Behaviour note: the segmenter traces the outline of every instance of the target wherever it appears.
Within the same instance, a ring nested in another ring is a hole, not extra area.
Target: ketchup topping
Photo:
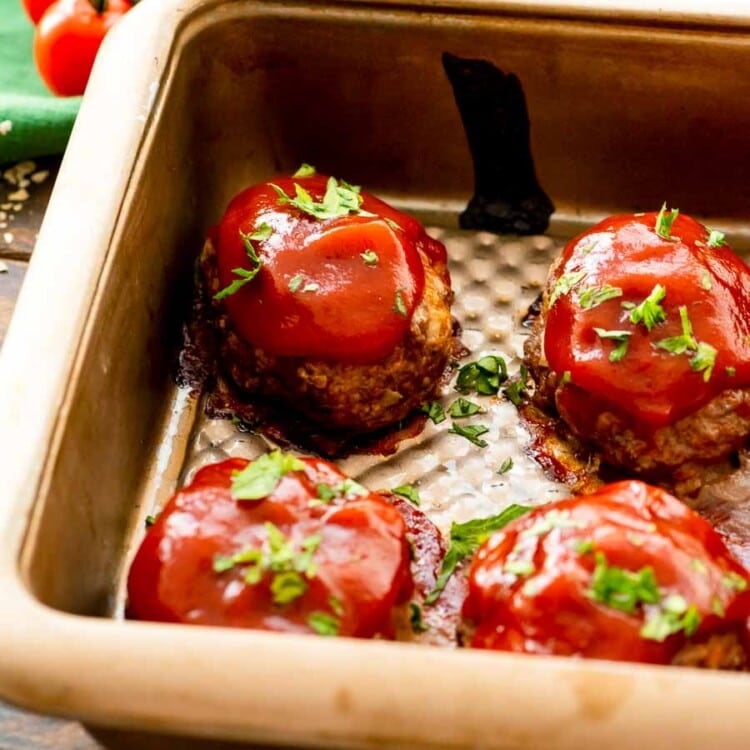
[[[388,501],[350,482],[334,465],[320,459],[306,458],[282,476],[267,496],[256,500],[237,500],[232,493],[233,477],[249,465],[245,459],[232,459],[201,469],[191,484],[175,494],[146,535],[134,559],[128,578],[129,615],[137,619],[365,637],[394,635],[393,609],[411,595],[410,554],[403,517]]]
[[[716,632],[734,632],[741,640],[745,638],[745,624],[750,612],[749,574],[732,558],[722,540],[708,523],[668,493],[635,480],[605,486],[593,494],[539,506],[495,534],[480,548],[469,572],[469,593],[462,612],[477,625],[470,644],[475,647],[530,653],[567,655],[668,664],[680,648],[690,641],[703,641]]]
[[[252,235],[264,226],[266,238],[251,241],[261,265],[256,277],[225,298],[227,312],[239,335],[247,342],[277,356],[313,357],[347,362],[370,363],[380,361],[393,351],[409,329],[411,317],[423,294],[425,275],[420,249],[431,263],[446,265],[445,246],[427,236],[420,223],[370,195],[334,180],[360,207],[331,218],[319,218],[286,201],[298,195],[298,187],[307,192],[312,203],[322,203],[331,178],[317,175],[295,178],[283,177],[244,190],[232,200],[218,227],[211,233],[217,247],[219,279],[223,289],[239,278],[233,269],[254,269],[241,234]]]
[[[606,219],[568,244],[551,276],[548,289],[549,306],[544,337],[544,351],[551,370],[578,388],[565,388],[560,396],[568,412],[592,410],[591,396],[616,411],[655,429],[672,423],[699,408],[725,389],[750,386],[750,270],[723,241],[724,236],[681,214],[665,225],[663,212],[619,216]],[[650,297],[653,303],[664,292],[659,304],[664,316],[640,319],[634,309]]]

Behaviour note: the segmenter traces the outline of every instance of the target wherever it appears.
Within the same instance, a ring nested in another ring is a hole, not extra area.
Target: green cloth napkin
[[[0,0],[0,164],[30,158],[64,152],[80,103],[80,97],[68,98],[58,98],[49,93],[38,76],[33,60],[32,45],[34,27],[21,6],[21,0]]]

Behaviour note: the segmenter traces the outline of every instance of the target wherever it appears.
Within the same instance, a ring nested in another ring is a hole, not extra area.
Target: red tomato
[[[246,189],[232,200],[213,236],[216,243],[220,283],[224,289],[237,279],[234,269],[252,269],[242,234],[251,235],[265,224],[270,230],[268,236],[252,242],[262,265],[255,278],[225,299],[227,312],[239,334],[248,342],[278,356],[316,357],[363,363],[379,362],[393,350],[409,328],[411,315],[421,299],[424,285],[424,270],[420,250],[433,262],[445,264],[445,247],[429,238],[416,220],[401,213],[371,195],[363,193],[361,209],[370,215],[350,215],[320,220],[281,200],[273,184],[294,198],[297,185],[307,191],[314,201],[320,202],[326,192],[328,177],[319,175],[297,178],[284,177]]]
[[[594,434],[594,426],[586,423],[603,411],[615,411],[653,429],[672,424],[701,407],[724,390],[750,387],[750,270],[717,233],[711,234],[702,224],[681,213],[661,236],[656,230],[657,213],[609,217],[568,244],[553,271],[547,292],[551,297],[544,338],[544,351],[550,367],[560,378],[568,372],[568,383],[557,396],[560,415],[582,435]],[[633,322],[633,309],[655,294],[664,314],[655,320]],[[595,295],[610,291],[612,296],[598,303]],[[680,350],[675,337],[683,337],[688,345]]]
[[[247,460],[233,459],[200,470],[191,484],[173,496],[146,536],[132,564],[128,580],[129,614],[137,619],[256,628],[275,631],[318,632],[363,637],[394,635],[394,608],[408,599],[413,588],[405,523],[400,513],[381,497],[362,489],[344,490],[346,478],[332,463],[305,457],[300,466],[283,474],[265,497],[257,500],[237,500],[231,490],[233,475],[249,466]]]
[[[745,625],[750,614],[750,574],[732,558],[719,535],[704,520],[668,493],[635,480],[608,485],[591,495],[563,500],[537,508],[499,531],[480,548],[469,572],[469,592],[463,612],[476,626],[470,644],[475,647],[530,653],[568,655],[667,664],[687,643],[702,642],[716,633],[733,633],[747,652]]]
[[[127,0],[101,0],[98,4],[93,0],[59,0],[47,8],[37,27],[34,40],[34,57],[40,77],[52,92],[60,96],[73,96],[83,94],[96,56],[103,39],[108,31],[133,5]]]
[[[37,24],[46,10],[55,0],[22,0],[22,3],[27,14],[34,24]]]

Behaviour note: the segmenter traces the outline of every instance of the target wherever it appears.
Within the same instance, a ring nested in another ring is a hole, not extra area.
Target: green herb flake
[[[714,367],[717,353],[716,349],[707,343],[699,342],[695,353],[691,358],[689,362],[692,371],[703,372],[703,378],[704,382],[709,382]]]
[[[365,496],[369,494],[368,490],[350,477],[335,485],[330,485],[323,483],[316,484],[316,498],[310,501],[310,505],[330,504],[334,500],[338,498],[352,496],[352,497]]]
[[[410,611],[410,622],[412,630],[415,634],[425,633],[430,628],[423,622],[423,615],[421,607],[418,604],[411,602],[409,607]]]
[[[369,249],[364,252],[359,254],[366,265],[371,267],[377,265],[379,257],[373,250]]]
[[[391,492],[396,495],[403,497],[416,506],[420,506],[420,502],[421,502],[418,489],[413,485],[405,484],[391,489]]]
[[[726,245],[725,235],[722,231],[714,230],[710,229],[708,238],[707,243],[708,247],[714,248]]]
[[[226,287],[214,295],[214,299],[219,300],[223,299],[235,293],[245,285],[254,279],[262,267],[262,263],[252,243],[254,241],[262,241],[268,239],[271,235],[273,231],[271,226],[266,223],[262,223],[252,234],[246,234],[241,231],[239,232],[244,244],[247,256],[250,262],[251,268],[247,269],[239,267],[232,269],[232,273],[237,277]]]
[[[596,552],[596,564],[588,594],[591,598],[609,607],[631,614],[635,611],[638,604],[658,604],[661,597],[652,567],[645,567],[638,571],[631,571],[615,566],[608,565],[605,555],[600,552]]]
[[[482,448],[487,447],[488,443],[479,436],[489,433],[489,427],[480,424],[474,425],[467,425],[463,426],[454,422],[448,432],[463,437],[475,445]]]
[[[748,583],[744,577],[733,571],[731,571],[724,575],[721,580],[723,586],[731,590],[742,592],[747,589]]]
[[[344,615],[344,607],[342,601],[338,597],[334,596],[330,596],[328,602],[333,614],[340,618]]]
[[[408,313],[403,299],[401,290],[397,290],[395,294],[395,298],[394,305],[392,311],[405,318],[407,317]]]
[[[519,577],[527,577],[535,572],[535,567],[533,561],[523,560],[508,560],[503,567],[503,571],[509,574]]]
[[[451,404],[448,410],[449,415],[454,418],[462,418],[471,416],[482,411],[480,405],[463,398],[459,398]]]
[[[564,371],[561,377],[561,384],[564,385],[569,384],[572,382],[572,378],[571,373],[569,370],[565,370],[567,371]]]
[[[601,338],[614,341],[617,345],[610,353],[608,358],[610,362],[616,363],[621,361],[626,356],[629,340],[632,332],[621,330],[607,330],[600,328],[594,328],[595,333]]]
[[[589,539],[578,539],[574,541],[573,546],[574,551],[579,555],[585,555],[590,553],[594,551],[594,544],[593,540]]]
[[[314,176],[316,173],[316,168],[306,163],[302,163],[293,175],[293,178],[304,178]]]
[[[474,362],[470,362],[459,369],[454,390],[464,393],[475,392],[480,395],[496,395],[500,389],[500,385],[507,380],[507,368],[504,358],[498,355],[487,355]]]
[[[400,225],[394,220],[390,218],[386,217],[384,220],[386,223],[392,230],[397,231],[403,231]]]
[[[296,293],[299,289],[304,281],[304,277],[302,274],[298,274],[289,281],[288,288],[292,293]]]
[[[686,306],[680,306],[679,311],[682,329],[682,334],[657,341],[655,346],[672,354],[679,355],[684,354],[689,351],[696,351],[698,347],[698,343],[694,337]]]
[[[712,287],[712,282],[710,273],[707,269],[703,269],[701,273],[701,287],[707,291],[711,291]]]
[[[590,287],[580,292],[578,299],[580,306],[584,309],[591,309],[609,300],[623,296],[623,289],[609,285],[605,285],[602,287]]]
[[[319,635],[324,636],[337,636],[340,631],[340,621],[335,617],[325,612],[319,611],[315,611],[310,614],[306,622],[312,630]]]
[[[297,183],[294,184],[295,196],[290,198],[278,185],[270,184],[276,192],[280,204],[288,204],[318,220],[339,218],[354,214],[371,217],[375,215],[361,209],[362,199],[359,186],[350,185],[343,180],[339,181],[334,177],[330,177],[327,182],[326,191],[321,202],[315,201],[307,190]]]
[[[434,424],[438,424],[446,420],[446,414],[440,402],[436,401],[424,403],[420,408],[420,411],[426,414]]]
[[[145,524],[146,528],[153,526],[157,519],[156,515],[148,514],[145,519]]]
[[[214,572],[219,573],[225,572],[234,568],[235,565],[234,556],[216,555],[213,559],[212,568]]]
[[[297,571],[287,571],[276,574],[273,578],[270,588],[273,602],[278,605],[283,605],[288,604],[302,596],[306,592],[308,585],[302,576]]]
[[[265,498],[273,492],[283,476],[292,471],[301,471],[305,469],[305,464],[293,455],[277,450],[257,458],[241,470],[233,472],[231,491],[232,497],[237,500],[259,500]]]
[[[691,637],[697,630],[701,621],[700,613],[694,605],[688,606],[684,598],[679,595],[671,595],[662,602],[660,608],[649,614],[648,618],[640,631],[640,635],[645,639],[662,642],[671,635],[683,631],[687,637]]]
[[[671,233],[672,227],[679,214],[679,209],[674,209],[668,210],[666,202],[665,202],[658,213],[655,225],[655,230],[658,236],[664,239],[669,240],[673,239]]]
[[[514,465],[513,459],[511,457],[507,457],[501,464],[497,472],[497,474],[501,475],[506,473],[512,469]]]
[[[450,546],[441,564],[435,587],[425,599],[425,604],[432,604],[437,600],[458,565],[462,560],[476,551],[482,543],[488,539],[492,533],[501,529],[512,521],[530,511],[532,507],[513,504],[497,515],[481,519],[476,519],[463,523],[452,523],[450,533]]]
[[[721,600],[718,596],[713,596],[711,602],[711,607],[712,613],[718,617],[724,618],[726,612],[724,606]]]
[[[581,283],[586,276],[586,272],[583,270],[576,272],[571,272],[561,275],[557,281],[550,297],[549,304],[551,308],[559,298],[570,293],[577,285]]]
[[[503,393],[514,406],[519,407],[521,404],[526,385],[525,379],[517,379],[508,384],[503,390]]]
[[[729,377],[734,377],[736,374],[736,368],[731,366],[725,368],[725,374]]]
[[[649,332],[658,324],[666,321],[666,313],[661,304],[660,304],[666,295],[666,289],[660,284],[656,284],[646,298],[640,303],[636,305],[632,303],[622,303],[625,308],[630,310],[629,321],[635,325],[642,322]]]

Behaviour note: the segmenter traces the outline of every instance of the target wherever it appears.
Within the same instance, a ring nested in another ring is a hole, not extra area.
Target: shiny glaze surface
[[[305,468],[285,474],[269,496],[259,501],[235,500],[230,493],[232,475],[249,464],[245,459],[230,459],[199,470],[191,484],[174,495],[147,534],[135,557],[128,578],[129,616],[137,619],[256,628],[277,631],[312,632],[307,620],[313,612],[322,612],[339,618],[339,635],[365,637],[394,635],[393,609],[411,596],[410,556],[405,523],[400,513],[380,496],[371,493],[332,500],[331,504],[310,504],[317,495],[317,484],[338,485],[347,478],[334,465],[320,459],[304,458]],[[267,522],[279,527],[291,548],[298,552],[305,540],[316,534],[322,538],[312,558],[315,570],[303,594],[290,603],[280,605],[272,602],[270,571],[254,586],[244,582],[242,565],[218,574],[213,567],[214,558],[250,549],[268,549]]]
[[[667,664],[686,641],[684,631],[669,636],[662,642],[641,637],[640,631],[655,605],[641,604],[630,614],[592,597],[592,581],[598,552],[605,556],[607,564],[635,572],[651,567],[663,599],[676,594],[698,610],[702,620],[692,640],[702,640],[710,634],[734,629],[742,638],[750,609],[750,592],[747,588],[748,574],[730,555],[719,535],[701,518],[668,493],[634,480],[608,485],[591,495],[563,500],[537,508],[494,535],[479,550],[469,572],[469,592],[463,612],[476,626],[471,642],[473,647],[542,654],[577,655],[587,657]],[[532,562],[533,572],[523,577],[504,570],[512,558]],[[724,585],[727,574],[735,575],[746,587]],[[713,613],[718,605],[725,611],[722,618]],[[584,542],[589,549],[580,551]]]
[[[750,271],[728,246],[708,247],[709,230],[698,222],[680,213],[671,227],[671,239],[665,239],[655,232],[657,213],[610,217],[567,244],[549,280],[548,295],[565,274],[585,274],[580,283],[549,306],[544,337],[544,351],[550,367],[559,377],[568,372],[574,388],[563,388],[558,395],[558,409],[575,415],[609,408],[654,429],[674,422],[708,402],[722,390],[750,386]],[[691,369],[689,355],[671,353],[655,346],[658,341],[682,334],[679,307],[686,306],[695,339],[716,348],[715,365],[707,382],[703,372]],[[667,318],[649,330],[641,323],[633,324],[622,302],[640,304],[659,283],[667,290],[661,303]],[[622,295],[585,310],[580,304],[580,290],[606,285],[622,289]],[[626,355],[618,362],[608,361],[615,343],[597,335],[594,328],[631,332]]]
[[[227,312],[238,333],[249,343],[278,356],[311,357],[361,363],[376,362],[388,355],[403,338],[424,290],[424,261],[446,265],[445,246],[427,236],[420,223],[367,193],[362,193],[361,210],[374,216],[356,214],[320,220],[281,200],[273,185],[294,197],[296,184],[304,188],[318,202],[324,197],[328,177],[316,175],[302,178],[280,177],[244,190],[233,199],[212,235],[217,247],[219,274],[223,288],[234,280],[233,268],[251,268],[241,233],[251,234],[265,223],[273,229],[269,238],[252,242],[263,266],[255,278],[225,300]],[[377,262],[367,264],[361,254],[371,252],[377,254]],[[300,286],[293,292],[294,280],[301,278]]]

